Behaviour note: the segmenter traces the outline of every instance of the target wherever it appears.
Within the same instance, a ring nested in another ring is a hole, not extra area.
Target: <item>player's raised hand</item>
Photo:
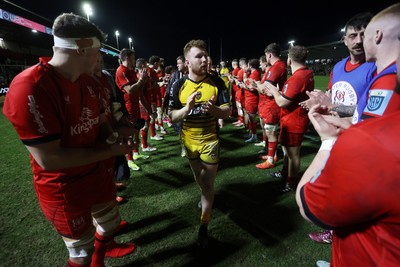
[[[195,99],[199,92],[195,91],[197,92],[195,92],[190,95],[189,96],[187,99],[186,106],[187,106],[189,111],[192,110],[195,104]]]

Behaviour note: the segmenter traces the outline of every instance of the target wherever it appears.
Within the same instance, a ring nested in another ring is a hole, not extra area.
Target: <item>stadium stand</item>
[[[6,93],[9,83],[15,75],[27,67],[36,64],[39,56],[52,56],[52,51],[51,49],[53,41],[50,28],[52,24],[51,20],[30,12],[20,7],[9,4],[4,6],[7,2],[3,1],[0,7],[0,82],[1,86],[0,91],[0,97]],[[314,71],[316,75],[328,75],[331,69],[335,63],[347,55],[347,51],[342,41],[328,43],[306,47],[309,49],[308,64]],[[104,58],[106,69],[109,69],[111,72],[117,68],[118,64],[115,57],[118,50],[110,46],[108,50],[115,54],[110,54]],[[37,32],[32,31],[33,28],[40,28]],[[287,51],[283,51],[283,56],[287,55]]]

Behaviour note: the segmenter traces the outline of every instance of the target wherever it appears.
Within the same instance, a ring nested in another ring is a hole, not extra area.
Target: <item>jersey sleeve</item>
[[[24,77],[18,77],[11,83],[9,92],[7,94],[5,103],[2,111],[13,125],[23,143],[27,145],[38,143],[42,143],[54,140],[60,138],[62,126],[60,123],[60,118],[56,115],[60,113],[59,99],[55,95],[58,91],[55,84],[50,81],[46,84],[46,89],[33,83],[31,77],[28,76]]]
[[[135,83],[136,81],[131,79],[135,78],[137,77],[131,77],[122,69],[117,69],[116,74],[115,80],[118,87],[121,90],[125,93],[124,87],[127,85],[129,85]],[[133,74],[132,76],[134,76]]]
[[[287,67],[283,64],[275,64],[266,72],[268,72],[267,76],[265,80],[271,83],[275,86],[277,85],[283,72],[285,71],[285,67]]]
[[[218,90],[218,94],[216,104],[218,106],[224,106],[229,104],[229,95],[228,90],[224,82],[220,77],[213,75],[210,76],[210,77],[215,85],[217,86]]]
[[[337,227],[347,226],[360,223],[384,216],[390,208],[393,202],[398,200],[393,198],[393,184],[391,184],[393,171],[389,166],[398,166],[397,159],[385,150],[380,148],[383,146],[365,132],[360,131],[356,128],[350,128],[340,136],[333,148],[324,168],[308,183],[301,188],[301,198],[306,215],[316,224],[327,229],[334,229]],[[371,149],[378,157],[371,159]],[[374,166],[388,166],[388,168],[374,168]]]
[[[302,84],[302,81],[296,78],[298,77],[295,76],[293,76],[289,78],[282,89],[282,96],[287,99],[293,101],[299,93],[301,93],[304,86],[304,84]]]
[[[172,86],[176,80],[178,80],[179,75],[178,71],[174,71],[176,72],[172,73],[169,79],[168,86],[167,84],[166,90],[166,94],[168,94],[168,97],[171,91]]]
[[[229,105],[229,95],[227,91],[226,87],[223,88],[218,90],[218,98],[217,105],[220,106],[224,106]]]
[[[186,79],[187,78],[182,78],[178,80],[177,80],[172,84],[169,97],[168,108],[171,109],[181,109],[183,106],[179,98],[179,95],[181,88],[183,85]]]
[[[332,88],[332,78],[333,70],[331,70],[329,77],[329,81],[327,87],[328,90],[331,90]]]

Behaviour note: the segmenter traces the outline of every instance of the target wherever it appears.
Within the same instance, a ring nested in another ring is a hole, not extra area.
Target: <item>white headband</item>
[[[69,49],[73,49],[92,48],[100,48],[101,44],[98,38],[96,37],[76,38],[63,38],[53,35],[54,39],[54,46],[57,47]]]

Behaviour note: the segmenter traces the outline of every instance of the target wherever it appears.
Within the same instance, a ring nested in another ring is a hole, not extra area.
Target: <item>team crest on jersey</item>
[[[334,101],[343,103],[345,98],[346,92],[342,91],[336,91],[334,97]]]
[[[202,96],[202,93],[199,91],[197,91],[196,98],[195,96],[196,100],[200,100]]]
[[[332,86],[332,100],[333,104],[344,105],[356,105],[357,103],[357,95],[355,90],[351,84],[345,81],[341,81],[334,83]]]
[[[271,71],[268,71],[267,76],[267,78],[269,78],[271,74]]]

